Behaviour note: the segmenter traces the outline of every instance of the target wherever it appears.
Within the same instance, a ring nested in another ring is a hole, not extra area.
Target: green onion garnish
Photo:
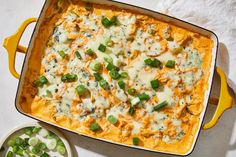
[[[159,104],[153,107],[153,111],[157,111],[168,105],[168,102],[166,101],[164,101]]]
[[[130,107],[128,111],[129,115],[131,115],[132,116],[135,112],[135,108],[134,107]]]
[[[52,98],[53,96],[50,90],[46,90],[46,97]]]
[[[42,87],[43,85],[48,83],[48,81],[46,77],[45,76],[41,76],[36,80],[34,81],[34,85],[37,87]]]
[[[40,157],[50,157],[45,151]],[[58,150],[58,152],[59,152],[59,151]]]
[[[135,96],[136,90],[137,89],[132,88],[130,89],[128,89],[128,94],[133,96],[134,94]]]
[[[59,154],[64,155],[66,152],[66,150],[64,146],[58,145],[56,148],[57,152],[59,152]]]
[[[175,66],[175,61],[173,60],[168,60],[166,64],[166,67],[170,68],[174,68]]]
[[[99,73],[95,73],[93,74],[94,76],[96,81],[99,81],[103,79],[101,75]]]
[[[6,157],[13,157],[14,155],[15,154],[11,151],[8,152]]]
[[[70,73],[66,74],[61,77],[61,81],[66,83],[70,82],[73,82],[77,80],[77,75],[75,74],[68,74]]]
[[[144,60],[145,64],[150,66],[152,63],[152,59],[149,58]]]
[[[108,120],[111,124],[115,124],[117,122],[117,118],[112,115],[109,115],[107,119],[108,119]]]
[[[111,26],[112,25],[109,19],[105,17],[103,17],[101,21],[102,25],[107,28]]]
[[[101,129],[98,123],[94,122],[96,123],[91,124],[90,129],[95,132],[100,130]]]
[[[77,50],[75,53],[77,58],[80,59],[82,59],[81,55]]]
[[[99,51],[104,52],[106,51],[106,46],[102,44],[100,44],[98,48]]]
[[[159,81],[157,80],[154,80],[150,81],[151,86],[153,89],[157,89],[159,86]]]
[[[109,85],[107,81],[103,79],[99,81],[99,85],[104,89],[108,89]]]
[[[94,51],[92,49],[88,49],[86,52],[89,56],[93,56],[94,55]]]
[[[124,78],[128,78],[129,76],[127,72],[123,72],[119,74],[122,76],[120,77]]]
[[[135,137],[133,139],[133,145],[137,145],[135,146],[139,145],[139,138]]]
[[[120,78],[120,75],[118,71],[114,69],[112,69],[109,74],[110,75],[112,79],[116,79]]]
[[[64,59],[66,56],[65,52],[62,50],[57,52],[59,53],[58,54]]]
[[[138,104],[139,102],[140,104],[141,99],[138,97],[135,98],[131,100],[131,105],[134,106]]]
[[[91,67],[92,70],[97,71],[101,70],[102,66],[102,64],[97,61],[93,61],[95,62],[92,62]]]
[[[113,60],[112,57],[108,56],[106,57],[104,57],[104,61],[108,63],[113,64]]]
[[[80,84],[82,85],[78,85],[75,90],[76,90],[77,94],[80,95],[84,95],[86,93],[87,89],[84,85]]]
[[[147,93],[143,93],[138,96],[140,100],[148,100],[150,98],[149,95],[145,94]]]
[[[159,68],[163,65],[162,64],[158,59],[155,59],[153,60],[149,58],[144,60],[145,64],[152,67]]]
[[[120,80],[119,82],[118,80],[118,84],[121,89],[125,89],[125,82],[122,80]]]

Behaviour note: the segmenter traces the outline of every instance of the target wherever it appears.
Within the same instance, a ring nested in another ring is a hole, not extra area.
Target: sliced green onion
[[[117,25],[118,23],[118,21],[117,16],[113,16],[110,20],[111,24],[113,25]]]
[[[111,124],[115,124],[117,122],[117,118],[112,115],[110,115],[108,116],[108,120]]]
[[[110,75],[112,79],[118,79],[120,76],[119,72],[117,70],[113,69],[112,69],[109,74]]]
[[[36,137],[31,137],[28,142],[28,144],[32,146],[36,146],[38,143],[39,139]]]
[[[42,129],[39,127],[34,127],[32,131],[33,133],[37,133]]]
[[[95,73],[93,74],[94,76],[96,81],[99,81],[103,79],[101,75],[99,73]]]
[[[132,88],[130,89],[128,89],[128,94],[133,96],[134,94],[135,96],[136,90],[137,89]]]
[[[124,78],[128,78],[129,77],[127,72],[123,72],[119,74],[122,76],[120,77]]]
[[[91,124],[90,129],[95,132],[100,130],[101,129],[98,123],[94,122],[96,123]]]
[[[159,81],[157,80],[154,80],[150,81],[151,86],[153,89],[157,89],[159,86]]]
[[[12,147],[12,150],[15,154],[18,150],[20,148],[16,145]]]
[[[148,100],[150,98],[149,95],[145,94],[147,93],[143,93],[138,96],[140,100]]]
[[[102,66],[102,64],[97,61],[93,61],[95,62],[92,62],[91,67],[92,70],[97,71],[101,70]]]
[[[145,64],[150,66],[152,63],[152,59],[149,58],[144,60]]]
[[[66,152],[66,150],[64,146],[58,145],[56,148],[56,149],[59,154],[64,155]]]
[[[35,146],[35,147],[32,148],[32,152],[33,154],[37,154],[41,151],[40,150],[39,148]]]
[[[53,96],[50,90],[46,90],[46,97],[52,98]]]
[[[45,76],[41,76],[36,80],[34,81],[34,85],[37,87],[42,87],[43,85],[48,83],[48,81],[46,77]]]
[[[18,146],[20,146],[23,142],[24,141],[21,137],[17,137],[15,140],[15,144]]]
[[[161,63],[160,60],[156,59],[154,59],[151,64],[152,67],[156,67],[157,68],[161,67]]]
[[[112,57],[108,56],[106,57],[104,57],[104,61],[108,63],[113,64],[113,60]]]
[[[135,112],[135,108],[134,107],[130,107],[128,111],[129,115],[131,115],[132,116]]]
[[[50,157],[49,154],[48,155],[45,151],[40,157]],[[58,152],[59,152],[59,151],[58,150]]]
[[[140,100],[141,101],[139,97],[137,97],[131,100],[131,105],[134,106],[138,104],[139,102],[140,104]]]
[[[77,50],[75,53],[77,58],[80,59],[82,59],[81,55]]]
[[[89,56],[93,56],[94,55],[94,51],[92,49],[88,49],[86,52]]]
[[[24,128],[23,131],[26,135],[31,136],[33,134],[32,129],[33,131],[33,127],[26,127],[28,128]]]
[[[66,56],[65,52],[62,50],[57,52],[59,53],[58,54],[64,59]]]
[[[56,139],[51,139],[46,143],[46,147],[50,150],[54,150],[52,149],[56,148],[57,143]]]
[[[83,84],[79,85],[76,87],[76,91],[78,95],[83,95],[87,92],[87,88],[83,85],[81,85]]]
[[[110,71],[110,70],[115,69],[115,66],[113,64],[109,63],[108,63],[106,67],[106,69]]]
[[[153,111],[157,111],[168,105],[168,102],[166,101],[164,101],[159,104],[155,106],[154,105]]]
[[[73,82],[77,80],[77,75],[75,74],[71,74],[67,73],[69,74],[64,75],[61,77],[61,81],[66,83],[71,82]]]
[[[99,81],[99,85],[104,89],[108,89],[109,85],[107,81],[103,79]]]
[[[98,48],[99,51],[104,52],[106,51],[106,46],[102,44],[100,44]]]
[[[119,82],[118,80],[118,84],[121,89],[125,89],[125,82],[122,80],[120,80]]]
[[[139,145],[139,138],[135,137],[133,139],[133,145],[137,145],[135,146]]]
[[[11,151],[8,152],[6,157],[13,157],[14,155],[15,154]]]
[[[49,132],[45,129],[40,129],[39,134],[40,136],[45,137],[49,135]]]
[[[15,140],[11,139],[9,141],[8,139],[7,146],[11,147],[9,146],[13,147],[15,144]]]
[[[41,142],[41,143],[38,144],[39,149],[41,150],[45,150],[47,148],[46,144]]]
[[[103,17],[101,21],[102,25],[107,28],[111,26],[112,24],[108,18],[104,17]]]
[[[16,153],[18,155],[22,156],[23,154],[23,149],[19,148]]]
[[[173,60],[168,60],[166,64],[166,67],[170,68],[174,68],[175,66],[175,61]]]

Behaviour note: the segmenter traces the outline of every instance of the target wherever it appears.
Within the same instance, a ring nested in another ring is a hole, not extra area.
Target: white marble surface
[[[200,136],[194,151],[190,156],[197,157],[225,157],[223,156],[232,157],[236,156],[236,106],[225,112],[215,127],[207,131],[203,130],[201,131]],[[8,70],[8,57],[4,48],[0,45],[0,138],[14,127],[25,122],[34,121],[22,115],[17,112],[14,106],[14,101],[18,80],[13,77]],[[16,30],[23,20],[30,17],[37,17],[45,0],[0,0],[0,42],[2,43],[4,38],[12,34]],[[100,157],[104,156],[115,157],[128,157],[132,156],[139,157],[155,157],[153,156],[167,157],[165,155],[130,149],[90,139],[73,134],[65,132],[73,147],[76,155],[74,156],[85,157]],[[138,5],[152,9],[156,9],[156,1],[152,0],[142,0],[119,0],[121,1]],[[33,27],[33,25],[27,29],[22,38],[21,43],[27,46]],[[17,55],[16,63],[17,69],[20,70],[24,56],[22,53]],[[217,77],[215,77],[214,86],[212,95],[218,96],[218,87],[219,81]],[[215,108],[211,104],[208,108],[206,115],[206,120],[210,118]]]

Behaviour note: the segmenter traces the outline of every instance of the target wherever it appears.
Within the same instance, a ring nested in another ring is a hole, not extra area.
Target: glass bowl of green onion
[[[69,143],[61,132],[50,126],[39,122],[37,123],[27,123],[19,126],[12,130],[4,136],[0,142],[0,156],[3,157],[38,157],[73,157],[72,153],[71,148]]]

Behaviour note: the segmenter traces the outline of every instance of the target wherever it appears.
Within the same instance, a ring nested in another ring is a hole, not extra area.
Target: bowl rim
[[[26,122],[28,123],[24,123],[19,125],[15,127],[9,131],[2,137],[1,136],[0,143],[0,148],[1,148],[7,139],[12,135],[18,131],[22,129],[27,127],[31,127],[36,126],[41,127],[56,134],[62,141],[64,143],[67,153],[67,157],[73,157],[72,149],[70,144],[69,142],[62,132],[52,126],[49,125],[41,122]]]

